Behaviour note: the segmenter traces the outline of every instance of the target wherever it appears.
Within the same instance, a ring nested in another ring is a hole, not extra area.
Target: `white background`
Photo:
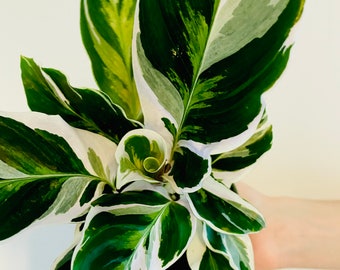
[[[274,143],[272,149],[243,180],[268,194],[330,199],[340,199],[340,105],[340,39],[339,20],[336,16],[340,10],[340,0],[307,0],[303,16],[294,33],[294,46],[288,68],[276,85],[266,97],[270,119],[274,126]],[[20,55],[32,57],[42,66],[56,68],[67,74],[71,83],[76,86],[96,87],[93,80],[89,61],[81,42],[79,26],[79,1],[53,0],[14,0],[8,1],[0,0],[0,111],[28,111],[20,78],[19,59]],[[41,227],[28,230],[8,240],[0,242],[0,269],[13,270],[45,270],[49,268],[52,261],[68,244],[72,235],[72,228],[65,226],[52,226],[47,228]]]

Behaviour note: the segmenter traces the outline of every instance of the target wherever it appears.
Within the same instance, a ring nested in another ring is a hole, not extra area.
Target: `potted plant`
[[[282,73],[288,61],[290,46],[285,43],[291,29],[302,13],[303,0],[233,1],[191,1],[129,0],[123,1],[81,0],[81,31],[84,44],[90,57],[98,89],[73,88],[63,73],[55,69],[40,67],[32,58],[21,57],[22,79],[31,113],[0,113],[0,240],[10,237],[27,227],[46,222],[71,222],[77,224],[73,245],[55,261],[55,269],[253,269],[253,262],[251,245],[248,234],[257,232],[265,226],[264,218],[253,206],[239,196],[233,185],[242,173],[271,147],[272,131],[267,118],[262,94],[272,86]]]

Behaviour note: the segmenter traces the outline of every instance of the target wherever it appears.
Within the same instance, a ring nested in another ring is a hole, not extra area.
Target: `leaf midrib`
[[[59,174],[55,174],[35,175],[27,175],[27,177],[22,177],[10,179],[1,179],[0,181],[0,185],[2,184],[18,182],[23,181],[31,182],[42,179],[46,179],[45,180],[53,178],[60,178],[69,177],[67,178],[76,177],[89,178],[93,178],[93,180],[98,180],[102,181],[104,180],[100,178],[92,175],[76,174],[68,173],[63,173]]]
[[[144,240],[147,239],[150,234],[151,230],[152,230],[159,219],[164,213],[168,206],[169,207],[172,202],[170,201],[165,204],[164,205],[150,224],[151,225],[148,225],[143,234],[143,235],[138,242],[134,251],[131,255],[129,261],[128,259],[128,264],[131,265],[132,259],[138,249],[137,247],[144,246]]]
[[[213,29],[218,8],[218,6],[215,10],[211,20],[212,22],[210,26],[209,27],[207,38],[204,45],[204,49],[202,52],[202,56],[200,59],[199,66],[195,74],[193,74],[193,79],[192,86],[190,89],[190,93],[186,103],[184,107],[184,111],[182,119],[178,129],[178,132],[176,138],[176,142],[180,141],[179,140],[179,134],[180,134],[183,127],[186,119],[190,110],[191,99],[192,100],[195,93],[195,90],[199,80],[199,78],[202,72],[203,63],[205,62],[206,53],[208,49],[208,44],[210,44],[211,33],[212,33],[211,29]]]

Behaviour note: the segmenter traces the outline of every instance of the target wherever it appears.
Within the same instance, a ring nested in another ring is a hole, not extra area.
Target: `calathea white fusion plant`
[[[0,113],[0,239],[7,239],[27,227],[46,222],[71,222],[78,224],[73,245],[55,262],[54,269],[253,269],[251,244],[248,235],[263,228],[264,220],[260,213],[233,190],[233,184],[242,171],[255,162],[271,145],[271,127],[267,121],[262,95],[279,77],[287,63],[290,47],[285,45],[289,32],[301,14],[303,4],[302,0],[113,0],[81,0],[81,31],[84,44],[91,60],[99,90],[73,88],[62,73],[54,69],[39,67],[31,58],[21,57],[22,78],[29,106],[34,113]]]

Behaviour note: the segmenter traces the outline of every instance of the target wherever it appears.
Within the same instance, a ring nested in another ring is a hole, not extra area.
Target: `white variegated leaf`
[[[6,238],[34,224],[63,222],[70,221],[84,214],[88,211],[91,202],[103,192],[105,185],[112,185],[112,181],[115,176],[117,166],[114,157],[116,145],[104,137],[74,128],[70,126],[58,116],[50,116],[39,113],[24,113],[0,113],[0,165],[1,169],[0,176],[0,207],[2,214],[1,218],[0,239]],[[10,212],[15,211],[15,216]]]
[[[105,195],[97,200],[87,217],[84,229],[84,233],[80,244],[76,247],[72,263],[74,270],[83,269],[84,267],[99,268],[108,267],[112,269],[118,269],[122,268],[134,270],[161,269],[166,269],[176,261],[185,251],[195,230],[196,220],[189,212],[185,203],[170,201],[158,193],[153,191],[130,191],[117,195]],[[89,254],[87,250],[93,250]],[[125,241],[127,237],[130,241]]]
[[[163,137],[151,130],[145,129],[137,129],[129,132],[123,137],[118,146],[115,155],[118,165],[116,187],[120,189],[130,183],[135,181],[142,180],[148,181],[152,183],[160,183],[167,163],[170,159],[171,145],[167,144]]]
[[[49,116],[45,114],[34,112],[1,112],[1,116],[9,117],[18,121],[33,129],[39,129],[48,131],[50,133],[55,134],[65,139],[72,149],[81,160],[85,167],[91,174],[99,176],[111,183],[116,176],[117,164],[115,159],[116,145],[112,142],[104,137],[87,131],[71,127],[59,116]]]
[[[203,231],[203,238],[205,243],[209,248],[209,249],[218,254],[220,254],[227,258],[231,268],[235,270],[242,269],[254,269],[254,259],[251,241],[249,235],[238,235],[226,234],[220,233],[215,231],[205,224]]]

